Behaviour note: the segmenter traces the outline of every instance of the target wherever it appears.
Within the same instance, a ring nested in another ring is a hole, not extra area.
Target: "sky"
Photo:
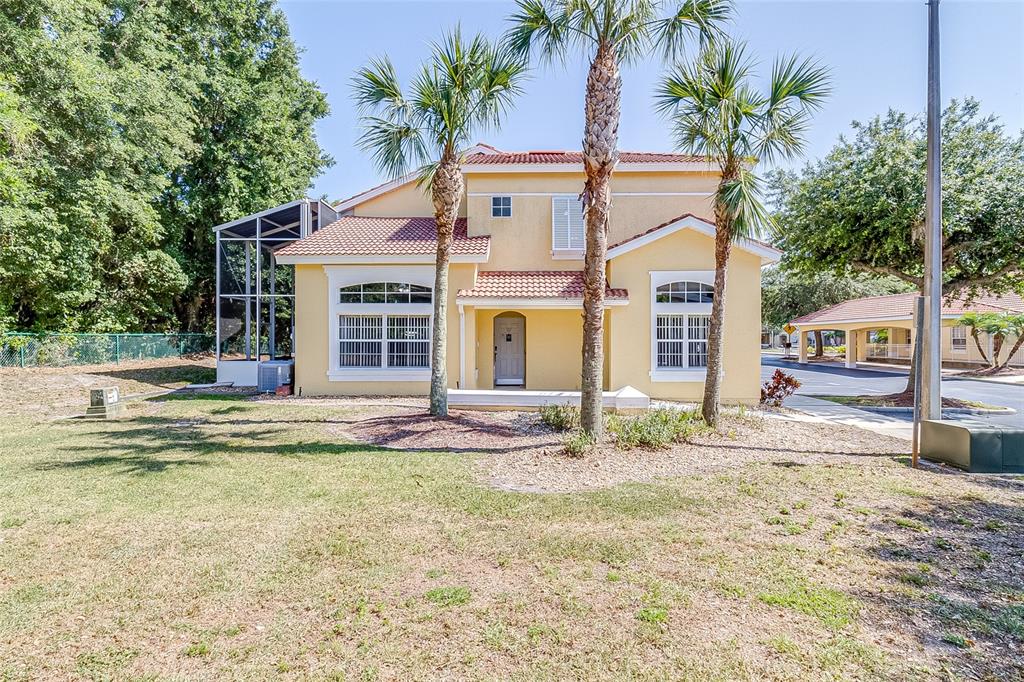
[[[891,108],[909,112],[924,112],[926,99],[927,6],[924,0],[749,0],[739,2],[730,34],[748,42],[749,50],[760,62],[759,74],[766,76],[776,55],[794,53],[816,57],[831,69],[834,92],[809,129],[805,157],[795,165],[825,155],[854,120],[866,120]],[[388,55],[405,84],[429,54],[430,42],[458,23],[465,33],[481,32],[496,38],[503,33],[515,3],[500,0],[406,1],[280,0],[295,40],[302,47],[301,69],[304,76],[316,82],[328,97],[332,113],[317,124],[318,140],[336,162],[315,179],[309,196],[341,199],[386,180],[355,145],[359,134],[358,117],[351,99],[350,78],[371,58]],[[981,100],[983,112],[997,115],[1010,132],[1024,130],[1024,0],[941,0],[941,84],[943,101],[971,96]],[[563,65],[537,66],[500,130],[478,136],[480,140],[506,150],[579,149],[583,123],[583,100],[587,63],[582,55]],[[664,151],[673,148],[667,124],[653,109],[652,93],[665,67],[655,59],[624,68],[619,150]]]

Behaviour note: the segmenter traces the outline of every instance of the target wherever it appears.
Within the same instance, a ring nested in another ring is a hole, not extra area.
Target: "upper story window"
[[[511,196],[491,196],[491,213],[492,217],[511,217],[512,213],[511,200]]]
[[[430,287],[404,283],[384,282],[358,284],[339,288],[339,304],[430,304],[432,300]]]
[[[552,248],[554,252],[577,252],[581,255],[585,247],[585,234],[583,204],[578,198],[572,195],[558,195],[552,197]]]
[[[656,289],[656,303],[712,303],[714,289],[711,285],[700,282],[688,281],[678,281],[660,285]]]

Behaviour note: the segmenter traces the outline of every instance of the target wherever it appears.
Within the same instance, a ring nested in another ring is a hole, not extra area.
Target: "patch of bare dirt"
[[[492,412],[451,410],[447,418],[430,417],[422,407],[395,405],[385,412],[379,409],[358,418],[345,431],[356,440],[384,447],[419,451],[434,450],[492,453],[509,453],[559,447],[559,435],[540,422],[538,414],[526,412]]]
[[[191,357],[136,361],[125,361],[118,364],[91,365],[62,367],[0,368],[0,384],[5,388],[0,394],[0,409],[1,413],[33,415],[43,418],[83,413],[89,403],[89,389],[117,386],[122,397],[153,394],[182,387],[190,383],[212,381],[215,361],[211,356]]]
[[[481,477],[492,486],[508,490],[528,492],[564,492],[605,488],[628,482],[645,482],[660,478],[713,472],[756,462],[772,463],[782,466],[855,462],[871,465],[875,458],[908,453],[908,442],[853,427],[793,420],[783,413],[756,415],[726,415],[722,432],[699,436],[662,450],[620,450],[607,444],[578,459],[562,454],[561,435],[543,424],[535,412],[453,411],[448,419],[429,417],[422,408],[393,405],[386,409],[376,404],[372,410],[358,411],[342,432],[346,437],[378,446],[412,451],[435,450],[482,453],[477,466]]]
[[[986,378],[984,377],[1007,377],[1024,376],[1024,367],[1016,367],[1006,366],[998,368],[989,368],[970,370],[958,373],[957,376]]]
[[[908,442],[853,427],[791,420],[783,414],[760,416],[725,416],[722,432],[694,437],[687,442],[658,450],[635,449],[625,451],[609,446],[598,448],[582,458],[567,457],[556,449],[510,453],[481,459],[480,464],[483,477],[494,486],[508,490],[539,492],[565,492],[604,488],[628,482],[647,482],[661,478],[730,470],[749,463],[770,463],[789,468],[812,464],[847,463],[855,462],[871,466],[875,458],[904,454],[909,450]]]

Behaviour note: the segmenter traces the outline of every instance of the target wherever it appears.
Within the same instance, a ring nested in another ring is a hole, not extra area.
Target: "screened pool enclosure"
[[[327,204],[319,200],[301,199],[220,225],[216,227],[216,252],[217,380],[241,386],[258,386],[268,388],[261,379],[270,376],[290,376],[294,344],[294,266],[278,264],[274,254],[293,241],[309,235],[338,218],[338,214]]]

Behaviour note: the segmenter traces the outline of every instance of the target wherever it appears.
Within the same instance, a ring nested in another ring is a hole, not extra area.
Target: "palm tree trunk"
[[[1011,348],[1005,359],[1000,363],[998,364],[998,368],[1005,368],[1024,344],[1024,331],[1022,331]]]
[[[448,385],[446,357],[447,347],[448,273],[454,229],[463,192],[464,182],[455,151],[446,151],[439,163],[432,182],[432,194],[437,232],[437,245],[433,299],[433,314],[431,351],[430,415],[444,417],[448,416],[447,390]]]
[[[717,429],[719,423],[721,400],[721,385],[723,370],[724,322],[727,266],[731,250],[731,228],[723,224],[719,218],[715,239],[715,274],[711,316],[708,334],[707,363],[702,410],[702,415],[707,425]]]
[[[986,364],[991,365],[995,363],[990,363],[989,359],[980,341],[980,335],[977,329],[973,327],[971,329],[971,335],[982,358]]]
[[[603,350],[604,306],[608,220],[611,202],[610,181],[617,158],[617,136],[620,114],[621,79],[614,47],[601,44],[589,69],[585,99],[585,128],[583,142],[583,159],[586,178],[582,199],[584,204],[586,229],[583,306],[583,331],[581,397],[581,428],[596,438],[602,437],[603,425],[602,399],[604,355]]]
[[[1003,344],[1005,340],[1005,336],[1001,334],[996,334],[991,336],[992,340],[992,351],[991,366],[994,368],[998,368],[1000,364],[999,358]]]
[[[819,358],[823,357],[824,353],[824,347],[823,334],[821,330],[814,330],[815,346],[815,350],[814,357]]]

